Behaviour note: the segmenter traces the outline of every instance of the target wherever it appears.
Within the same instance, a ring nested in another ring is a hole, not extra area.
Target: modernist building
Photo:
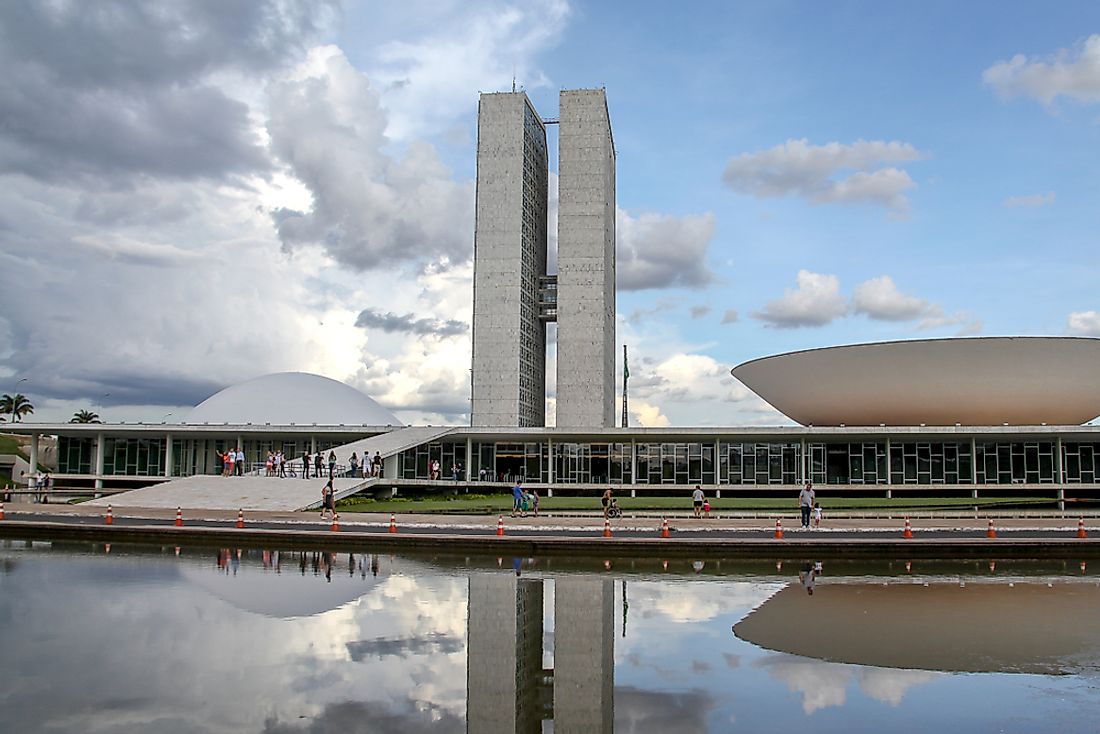
[[[1100,413],[1100,339],[1049,337],[931,339],[817,349],[748,361],[731,373],[798,425],[763,427],[616,428],[613,421],[615,345],[615,154],[604,90],[569,90],[560,93],[560,120],[543,120],[523,92],[481,95],[478,122],[471,426],[408,428],[368,397],[340,383],[313,375],[274,375],[229,388],[208,399],[179,424],[15,424],[5,430],[30,435],[32,472],[37,462],[37,435],[58,435],[57,482],[120,488],[220,470],[216,452],[240,446],[251,463],[278,449],[290,456],[335,450],[341,463],[368,443],[385,458],[385,483],[399,487],[452,485],[522,481],[553,491],[598,492],[608,485],[664,493],[704,485],[718,492],[788,493],[806,480],[851,491],[965,493],[1100,494],[1100,426],[1085,424]],[[547,273],[547,124],[559,124],[559,207],[557,273]],[[545,428],[546,323],[557,321],[557,426]],[[429,478],[435,460],[443,467],[443,480]]]
[[[548,166],[546,124],[523,92],[483,94],[479,102],[472,351],[471,426],[538,427],[545,425],[546,373],[546,323],[557,321],[557,426],[606,427],[614,426],[615,304],[615,153],[604,89],[561,91],[559,118],[559,203],[556,274],[547,273]]]

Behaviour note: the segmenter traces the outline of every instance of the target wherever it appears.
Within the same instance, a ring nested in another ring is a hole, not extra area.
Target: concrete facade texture
[[[474,244],[474,287],[472,351],[471,424],[478,427],[499,426],[537,427],[545,425],[545,327],[538,315],[538,279],[546,272],[548,164],[545,127],[524,92],[483,94],[480,98],[478,120],[476,217]]]
[[[616,346],[615,341],[616,296],[615,283],[616,214],[615,153],[605,93],[602,89],[565,90],[560,93],[559,190],[557,273],[557,378],[556,425],[570,427],[614,427]]]
[[[469,579],[467,683],[467,730],[468,734],[539,731],[541,718],[533,688],[542,672],[543,616],[543,588],[541,580],[527,580],[501,574],[472,574]]]
[[[560,577],[555,580],[554,703],[554,731],[560,734],[610,734],[614,727],[614,592],[612,579]]]

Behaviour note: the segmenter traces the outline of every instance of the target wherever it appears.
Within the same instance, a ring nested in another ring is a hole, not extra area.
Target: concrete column
[[[637,470],[637,452],[636,439],[631,439],[631,484],[633,485],[638,483]]]
[[[801,440],[801,459],[799,463],[801,472],[801,475],[798,479],[798,484],[801,485],[805,483],[809,477],[810,473],[810,459],[807,452],[808,445],[804,436]]]
[[[39,434],[32,434],[30,444],[29,467],[29,473],[32,475],[38,471],[39,436]]]
[[[890,453],[891,451],[891,442],[888,436],[885,440],[885,472],[886,470],[885,483],[887,485],[886,498],[888,499],[892,498],[891,459]]]
[[[972,493],[972,498],[977,499],[978,497],[977,482],[977,465],[976,438],[972,436],[971,441],[971,453],[972,457],[971,466],[971,480],[974,486]]]
[[[721,479],[719,473],[720,462],[719,458],[720,440],[717,436],[714,441],[712,460],[712,467],[714,474],[714,484],[716,488],[716,498],[720,498],[720,489]]]
[[[173,437],[171,433],[167,433],[166,436],[165,450],[164,471],[164,476],[169,479],[172,475],[173,449]]]
[[[311,455],[315,455],[317,452],[317,442],[315,436],[311,436],[310,439],[311,448],[310,451]]]
[[[1058,487],[1057,494],[1059,511],[1065,511],[1065,489],[1064,491],[1065,481],[1062,438],[1059,435],[1056,439],[1055,456],[1055,481]]]
[[[467,436],[466,445],[466,459],[465,464],[466,470],[465,480],[468,482],[474,479],[478,476],[478,468],[475,464],[472,453],[472,439]]]
[[[556,458],[554,452],[554,443],[552,439],[548,438],[548,445],[549,469],[548,467],[549,484],[553,485],[556,481]]]
[[[96,496],[98,497],[98,491],[103,489],[103,481],[102,477],[104,468],[105,454],[105,437],[103,433],[97,433],[96,440],[94,474],[95,474],[94,487],[97,492]]]

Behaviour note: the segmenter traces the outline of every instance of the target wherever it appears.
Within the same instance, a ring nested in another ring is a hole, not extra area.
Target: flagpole
[[[624,428],[628,427],[628,408],[627,387],[627,383],[629,376],[629,372],[627,362],[627,345],[623,344],[624,358],[623,389],[622,412],[622,427]]]

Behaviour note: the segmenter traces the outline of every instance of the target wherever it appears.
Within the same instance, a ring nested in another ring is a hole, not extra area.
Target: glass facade
[[[741,485],[794,484],[800,483],[801,443],[721,443],[720,448],[720,476],[723,484]]]
[[[93,472],[95,459],[95,439],[89,438],[75,438],[59,436],[58,441],[58,448],[57,469],[59,473],[67,474],[89,474]]]
[[[1057,441],[963,441],[818,442],[784,441],[730,442],[506,442],[472,442],[472,454],[467,461],[465,441],[439,441],[418,446],[399,453],[397,479],[428,479],[430,461],[440,461],[442,479],[451,478],[454,465],[472,472],[471,480],[511,482],[518,480],[547,484],[795,486],[808,478],[820,486],[893,486],[1056,484],[1060,481],[1070,484],[1100,484],[1100,442],[1064,442],[1059,458]],[[104,436],[104,476],[164,476],[165,437],[136,438]],[[237,440],[228,438],[172,439],[172,476],[221,473],[218,453],[237,446]],[[60,436],[57,445],[57,471],[62,474],[93,474],[96,461],[96,439]],[[256,439],[243,442],[249,468],[265,459],[268,451],[281,451],[293,459],[312,446],[310,436],[289,440]],[[326,453],[347,439],[317,439],[317,450]]]
[[[898,485],[909,484],[973,484],[973,460],[970,442],[954,443],[939,443],[908,442],[890,444],[890,483]]]

